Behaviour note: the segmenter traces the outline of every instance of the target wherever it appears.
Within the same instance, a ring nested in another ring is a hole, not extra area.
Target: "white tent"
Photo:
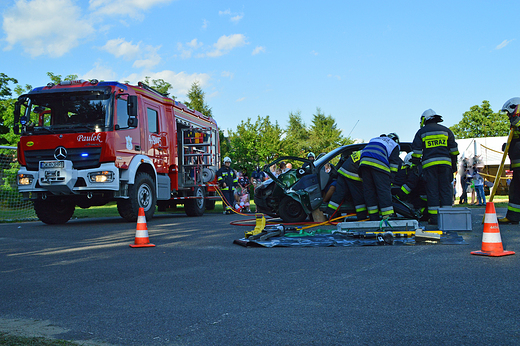
[[[500,164],[503,155],[502,148],[503,144],[507,142],[507,136],[500,137],[470,138],[456,140],[460,154],[458,158],[459,162],[465,158],[471,158],[475,156],[480,156],[485,166],[501,165]]]
[[[507,142],[507,136],[503,136],[499,137],[471,138],[455,140],[457,141],[459,153],[458,160],[459,166],[463,159],[467,158],[471,159],[476,156],[478,156],[485,167],[485,171],[490,171],[492,177],[488,177],[484,174],[485,178],[490,181],[494,181],[494,177],[496,173],[497,168],[500,164],[503,157],[503,153],[502,150],[503,144]],[[457,174],[456,195],[460,197],[461,191],[460,178],[460,174]],[[505,163],[507,170],[509,166],[509,160],[507,157]]]

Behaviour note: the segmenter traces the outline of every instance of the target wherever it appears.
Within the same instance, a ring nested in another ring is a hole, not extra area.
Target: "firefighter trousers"
[[[506,214],[506,218],[512,221],[520,221],[520,168],[516,169],[513,169],[513,176],[510,183],[509,188],[509,198],[508,209]]]
[[[426,189],[428,212],[431,222],[436,224],[438,220],[438,211],[440,207],[451,207],[453,202],[453,187],[452,183],[453,177],[452,167],[450,165],[442,164],[438,164],[423,169],[423,176],[426,183]]]
[[[234,192],[233,190],[228,188],[229,189],[222,189],[222,194],[225,200],[223,200],[224,205],[223,206],[224,209],[233,209],[235,197],[234,199]]]
[[[367,209],[365,204],[363,195],[362,182],[344,177],[342,174],[339,174],[337,180],[336,189],[329,202],[328,207],[328,214],[331,215],[338,209],[342,202],[347,200],[352,201],[356,210],[357,220],[363,220],[367,218]]]
[[[391,188],[391,179],[390,174],[379,170],[364,166],[360,166],[360,174],[363,181],[362,185],[364,198],[370,220],[375,221],[380,220],[380,216],[388,216],[394,213],[392,201]]]

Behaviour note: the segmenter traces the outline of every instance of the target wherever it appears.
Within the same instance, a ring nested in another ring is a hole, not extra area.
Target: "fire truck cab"
[[[183,204],[187,216],[202,216],[205,209],[214,207],[216,196],[216,174],[220,160],[218,127],[214,119],[197,112],[141,83],[136,86],[115,82],[79,81],[68,81],[36,88],[18,98],[15,108],[15,121],[14,132],[21,135],[18,147],[18,160],[21,166],[17,178],[18,188],[25,198],[33,200],[36,213],[40,220],[48,224],[59,224],[67,222],[73,214],[76,206],[83,208],[103,205],[116,200],[119,214],[128,221],[136,221],[139,208],[144,208],[146,219],[151,219],[157,206],[161,209],[178,204]]]

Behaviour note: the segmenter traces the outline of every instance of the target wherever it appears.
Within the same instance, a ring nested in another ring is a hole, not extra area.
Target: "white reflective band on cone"
[[[147,230],[137,230],[136,233],[135,237],[138,238],[148,238],[148,234]]]
[[[497,224],[498,222],[498,221],[497,217],[495,213],[491,214],[487,213],[485,215],[485,219],[484,223]]]
[[[492,233],[484,232],[482,242],[485,243],[501,243],[501,238],[500,233]]]

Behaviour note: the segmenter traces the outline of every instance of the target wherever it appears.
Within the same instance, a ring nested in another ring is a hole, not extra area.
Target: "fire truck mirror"
[[[19,126],[20,125],[16,124],[13,126],[13,130],[14,134],[18,134],[16,135],[20,134]]]
[[[14,113],[14,122],[17,123],[19,122],[20,116],[21,107],[20,103],[16,102],[15,104]]]
[[[128,115],[130,118],[135,117],[137,117],[138,113],[138,100],[136,95],[130,95],[129,97],[128,95],[127,107],[127,111]],[[129,122],[129,126],[131,126],[130,124]],[[137,126],[137,122],[136,125],[134,126]]]
[[[138,123],[138,121],[137,117],[133,116],[134,117],[129,117],[128,120],[128,126],[131,127],[137,127]]]

